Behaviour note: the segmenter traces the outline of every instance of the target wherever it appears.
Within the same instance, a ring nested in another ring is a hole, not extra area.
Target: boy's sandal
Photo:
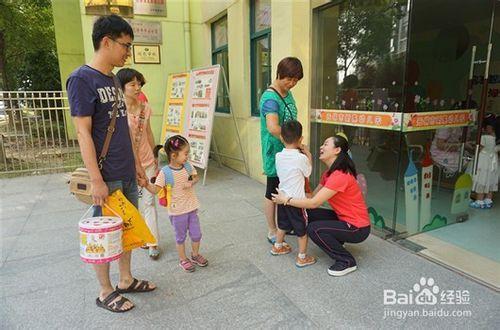
[[[125,309],[122,308],[123,306],[126,302],[130,302],[130,300],[125,297],[121,296],[119,292],[115,291],[112,292],[112,293],[108,295],[105,299],[101,301],[99,297],[96,298],[96,304],[97,306],[116,313],[121,313],[129,311],[135,307],[136,306],[132,304],[131,308]],[[114,300],[119,297],[121,298],[113,302],[113,300]]]
[[[156,289],[156,287],[152,287],[150,286],[150,282],[145,280],[140,280],[140,281],[134,278],[133,281],[129,287],[125,289],[121,289],[116,286],[116,292],[121,293],[119,294],[125,293],[144,292],[148,292],[152,291]]]
[[[274,245],[276,242],[276,236],[269,237],[268,235],[267,239],[270,244]],[[284,242],[283,240],[283,243],[284,245],[288,245],[285,240]]]

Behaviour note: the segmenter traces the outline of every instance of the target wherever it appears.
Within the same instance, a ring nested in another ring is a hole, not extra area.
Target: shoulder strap
[[[192,165],[188,162],[187,161],[184,165],[184,167],[190,176],[193,172],[193,168]]]
[[[115,75],[111,73],[115,87],[115,101],[113,105],[113,109],[111,118],[110,123],[107,129],[107,133],[105,139],[101,153],[98,160],[98,165],[99,169],[102,169],[102,164],[106,157],[110,144],[112,135],[115,129],[116,121],[118,112],[119,92],[120,86],[119,88],[119,83]]]
[[[139,101],[140,110],[138,123],[137,132],[136,136],[134,138],[135,146],[136,150],[138,150],[140,142],[141,142],[144,128],[145,118],[145,111],[146,105],[143,101]]]
[[[173,188],[174,182],[173,172],[172,169],[167,165],[162,168],[162,172],[164,173],[165,179],[165,186],[168,185],[172,186]]]
[[[274,87],[270,86],[268,88],[275,92],[279,97],[285,106],[289,114],[291,119],[293,119],[293,114],[288,106],[288,105],[285,100],[282,96]]]

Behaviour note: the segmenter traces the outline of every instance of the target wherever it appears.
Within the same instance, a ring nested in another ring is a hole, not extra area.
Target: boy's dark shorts
[[[303,237],[306,233],[306,223],[307,215],[304,209],[298,208],[291,206],[278,205],[278,229],[285,231],[290,231],[293,229],[298,237]]]
[[[275,194],[277,193],[277,189],[279,185],[279,178],[277,177],[267,177],[266,188],[265,198],[272,200],[272,198],[271,194]]]

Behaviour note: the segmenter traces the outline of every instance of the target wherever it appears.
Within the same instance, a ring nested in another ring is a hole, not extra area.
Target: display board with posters
[[[163,144],[170,136],[178,134],[184,135],[185,133],[184,127],[185,115],[185,107],[186,109],[188,95],[187,90],[189,87],[189,73],[181,73],[177,74],[173,74],[169,75],[167,85],[167,91],[161,139]]]
[[[187,138],[190,143],[191,152],[190,159],[191,163],[199,168],[206,169],[208,162],[212,133],[220,71],[220,65],[215,65],[210,67],[192,70],[188,73],[177,74],[169,76],[167,89],[167,100],[165,108],[162,132],[162,140],[164,142],[169,137],[176,134],[180,134]]]
[[[187,110],[186,115],[186,134],[191,146],[191,162],[196,166],[205,169],[207,165],[209,156],[214,116],[215,112],[220,65],[210,67],[191,71],[190,76],[190,84]]]

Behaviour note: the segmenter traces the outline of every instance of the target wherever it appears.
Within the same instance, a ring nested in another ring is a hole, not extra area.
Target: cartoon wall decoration
[[[469,173],[464,173],[459,176],[455,184],[452,202],[451,205],[451,213],[454,214],[467,213],[468,207],[470,200],[470,196],[473,182],[471,177]]]
[[[369,207],[368,210],[369,215],[371,223],[376,227],[382,229],[386,228],[385,227],[385,222],[384,218],[380,215],[378,213],[373,207]]]
[[[405,216],[406,224],[406,229],[409,234],[417,233],[419,229],[419,218],[418,214],[419,210],[418,191],[418,172],[412,158],[412,153],[410,150],[409,155],[409,163],[404,175],[405,204],[406,218]]]
[[[418,225],[420,231],[423,226],[431,220],[431,204],[432,192],[433,170],[433,163],[430,154],[429,147],[427,146],[424,159],[422,160],[421,181],[420,206],[419,227]]]
[[[436,229],[441,227],[446,226],[447,222],[447,218],[439,215],[436,215],[429,223],[422,228],[423,233],[424,232]]]

